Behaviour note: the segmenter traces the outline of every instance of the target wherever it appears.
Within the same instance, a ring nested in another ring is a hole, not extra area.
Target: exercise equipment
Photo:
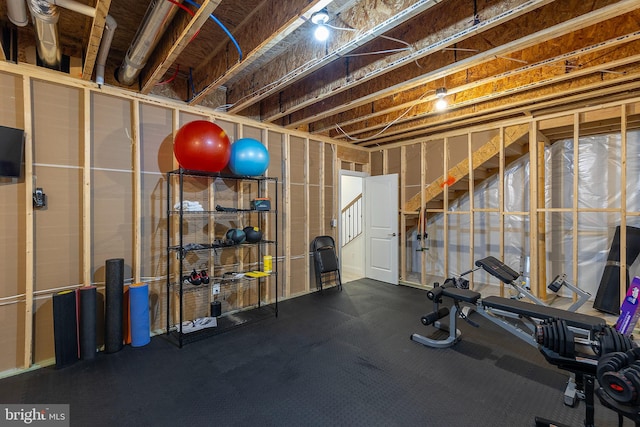
[[[124,281],[124,259],[120,258],[106,260],[105,293],[105,353],[113,353],[122,349],[124,345],[123,342],[124,335],[123,330],[123,303]]]
[[[234,244],[239,244],[243,243],[246,239],[246,235],[244,231],[241,229],[234,228],[228,230],[225,235],[226,239],[233,241]]]
[[[244,231],[246,237],[246,241],[249,243],[256,243],[260,242],[262,238],[262,234],[261,230],[257,227],[247,226],[248,227],[244,227],[243,231]]]
[[[461,274],[464,275],[481,268],[498,279],[514,288],[517,292],[517,298],[525,297],[539,305],[545,306],[549,305],[534,295],[523,285],[524,281],[520,280],[521,275],[494,257],[490,256],[475,262],[477,268]],[[584,291],[577,287],[566,281],[566,273],[555,277],[553,281],[548,285],[548,289],[554,292],[558,292],[563,286],[577,295],[577,300],[567,309],[570,311],[575,311],[585,303],[591,296],[588,292]]]
[[[97,318],[97,288],[94,286],[85,286],[78,289],[78,315],[79,323],[78,327],[79,337],[79,351],[80,359],[85,360],[90,360],[96,358],[97,342],[96,332]]]
[[[181,167],[185,169],[212,172],[219,172],[227,166],[231,153],[231,145],[228,137],[225,131],[217,125],[211,122],[203,120],[196,120],[183,125],[176,134],[173,147],[175,156]]]
[[[244,176],[262,176],[269,166],[269,154],[265,146],[260,142],[251,138],[242,138],[232,143],[229,161],[228,165],[230,169],[234,174]]]
[[[324,284],[331,281],[334,281],[339,290],[342,290],[339,262],[336,253],[335,240],[330,236],[317,236],[312,243],[312,247],[315,269],[316,283],[322,293]]]
[[[131,328],[131,347],[138,347],[144,346],[150,342],[150,329],[149,306],[149,299],[148,284],[144,283],[137,283],[129,287]]]
[[[620,243],[620,238],[621,228],[617,225],[614,235],[603,273],[594,302],[593,307],[598,310],[607,313],[619,316],[621,303],[620,298],[620,256],[621,252]],[[640,254],[640,228],[626,226],[626,233],[627,239],[626,244],[626,284],[627,290],[629,285],[629,275],[628,266],[632,265]]]
[[[53,295],[53,313],[55,364],[56,368],[62,368],[75,363],[78,359],[77,325],[76,314],[76,291],[68,290],[57,293]]]
[[[623,421],[622,417],[626,417],[632,420],[636,426],[640,426],[640,348],[634,348],[623,352],[619,351],[607,354],[600,358],[596,370],[596,375],[600,388],[596,390],[596,394],[603,405],[617,412],[619,420],[619,426],[622,426]]]

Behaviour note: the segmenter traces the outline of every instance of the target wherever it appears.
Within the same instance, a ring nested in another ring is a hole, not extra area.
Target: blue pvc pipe
[[[243,54],[241,49],[237,41],[236,40],[227,28],[223,25],[221,21],[212,14],[210,14],[210,18],[225,32],[234,44],[239,54],[239,59],[242,60],[243,58]],[[191,0],[185,0],[185,3],[186,2],[197,8],[198,8],[202,7],[200,5]]]

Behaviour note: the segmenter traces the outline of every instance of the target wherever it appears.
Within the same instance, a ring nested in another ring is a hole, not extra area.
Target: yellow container
[[[271,273],[272,271],[272,256],[270,255],[265,255],[263,258],[263,271],[266,273]]]

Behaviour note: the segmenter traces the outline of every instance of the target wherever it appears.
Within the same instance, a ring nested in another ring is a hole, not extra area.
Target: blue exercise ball
[[[261,142],[251,138],[243,138],[234,142],[231,146],[231,153],[228,165],[231,171],[236,175],[249,176],[262,176],[269,166],[269,154],[266,148]]]

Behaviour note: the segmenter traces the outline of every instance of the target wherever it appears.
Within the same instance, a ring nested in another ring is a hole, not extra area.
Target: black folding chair
[[[337,286],[339,290],[342,290],[342,286],[339,267],[339,262],[337,257],[334,239],[330,236],[317,236],[312,243],[312,248],[315,266],[315,271],[317,287],[322,291],[324,285],[333,282]]]

